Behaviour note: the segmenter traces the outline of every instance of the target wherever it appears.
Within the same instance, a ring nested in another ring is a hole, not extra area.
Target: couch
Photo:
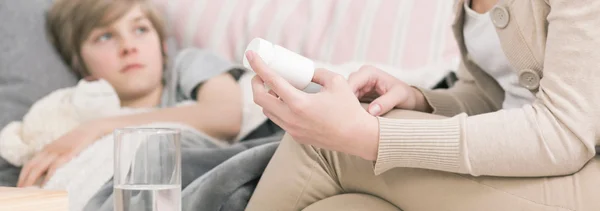
[[[291,0],[154,0],[165,15],[170,34],[175,41],[171,47],[181,49],[192,46],[210,49],[220,56],[241,63],[245,46],[253,37],[261,37],[315,60],[320,67],[325,67],[345,75],[365,64],[374,65],[414,85],[433,88],[457,67],[459,57],[450,28],[453,1],[441,0]],[[0,128],[5,126],[8,122],[20,119],[36,100],[56,89],[75,85],[77,81],[46,40],[44,28],[44,12],[53,0],[30,0],[24,1],[0,0],[0,19],[3,23],[0,29]],[[311,208],[317,210],[320,204],[334,203],[351,202],[366,205],[374,203],[388,203],[380,199],[364,195],[349,194],[330,198],[314,204]],[[0,158],[0,186],[11,186],[18,175],[19,169],[10,166]],[[244,114],[259,119],[266,119],[258,107],[253,107]],[[243,82],[248,96],[249,83],[248,79]],[[252,99],[246,96],[246,101],[250,106]]]

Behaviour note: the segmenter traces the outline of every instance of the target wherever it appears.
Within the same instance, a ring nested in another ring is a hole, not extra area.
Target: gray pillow
[[[11,121],[20,120],[34,102],[50,92],[59,88],[76,85],[77,80],[76,76],[70,72],[46,37],[45,28],[45,13],[51,4],[52,0],[0,0],[0,118],[0,129]]]

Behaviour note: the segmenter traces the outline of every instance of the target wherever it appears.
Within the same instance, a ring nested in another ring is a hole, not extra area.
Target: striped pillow
[[[441,76],[457,66],[458,52],[451,30],[452,14],[454,1],[442,0],[265,0],[155,0],[166,13],[173,35],[181,48],[191,46],[211,49],[220,56],[241,63],[244,50],[248,42],[255,37],[261,37],[320,62],[335,65],[348,63],[381,65],[405,72],[415,70],[435,71]]]

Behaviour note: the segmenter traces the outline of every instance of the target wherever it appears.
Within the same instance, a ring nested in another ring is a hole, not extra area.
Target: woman
[[[375,68],[366,67],[349,77],[348,81],[326,70],[317,70],[313,80],[325,87],[319,94],[306,94],[296,90],[266,67],[253,52],[246,54],[258,76],[254,80],[254,98],[268,116],[288,132],[262,177],[247,210],[335,210],[358,201],[369,203],[369,210],[403,209],[403,210],[597,210],[600,206],[597,196],[600,191],[600,160],[594,147],[599,144],[600,95],[596,90],[600,75],[600,17],[600,1],[590,0],[573,1],[561,0],[468,0],[459,2],[454,30],[464,60],[459,71],[460,81],[451,89],[434,91],[415,89]],[[362,109],[358,99],[374,99],[366,110]],[[266,83],[274,92],[266,91],[261,83]],[[348,197],[338,197],[346,193],[362,193]],[[393,109],[403,109],[384,114]]]

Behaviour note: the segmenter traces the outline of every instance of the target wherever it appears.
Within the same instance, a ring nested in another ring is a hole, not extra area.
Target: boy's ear
[[[81,69],[82,71],[81,65],[77,56],[73,55],[71,59],[71,67],[72,71],[76,73],[79,77],[83,77],[82,73]]]
[[[80,78],[84,78],[88,76],[87,72],[84,69],[84,67],[81,60],[77,55],[73,55],[71,60],[71,64],[70,67],[72,71],[73,72]]]

